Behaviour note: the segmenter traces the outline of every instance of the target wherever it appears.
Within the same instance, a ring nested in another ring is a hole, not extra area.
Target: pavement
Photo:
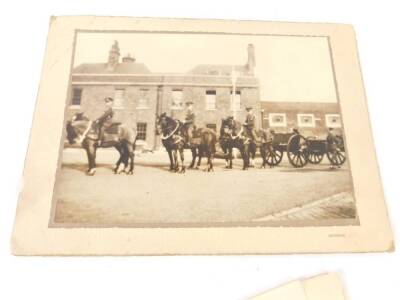
[[[97,171],[95,176],[86,176],[87,163],[85,152],[81,149],[65,149],[55,188],[55,211],[53,222],[58,226],[205,226],[255,225],[271,222],[277,225],[293,221],[297,224],[306,221],[316,225],[320,222],[336,224],[352,222],[356,222],[356,213],[352,189],[351,174],[346,164],[340,169],[331,170],[326,157],[320,165],[308,165],[302,169],[293,168],[285,157],[279,167],[261,169],[261,159],[255,159],[256,167],[245,171],[241,170],[241,159],[235,159],[233,170],[225,169],[225,160],[215,159],[214,164],[215,171],[210,173],[199,170],[187,170],[185,174],[170,173],[167,153],[163,151],[143,153],[136,156],[134,175],[114,174],[112,169],[118,157],[117,152],[112,150],[100,149],[97,155]],[[185,152],[185,164],[189,165],[191,157],[190,152]],[[205,167],[205,161],[201,164]]]

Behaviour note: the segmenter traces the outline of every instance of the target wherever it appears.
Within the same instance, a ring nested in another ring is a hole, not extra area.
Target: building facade
[[[293,128],[297,128],[302,135],[307,136],[325,137],[328,128],[335,128],[338,133],[341,132],[342,123],[339,104],[335,103],[285,102],[263,102],[261,104],[261,115],[263,128],[273,128],[276,132],[280,132],[284,133],[288,132]]]
[[[154,149],[160,147],[160,138],[156,133],[156,119],[158,115],[164,112],[175,118],[183,119],[185,112],[185,102],[190,101],[194,102],[194,110],[196,114],[196,127],[207,127],[218,131],[222,120],[228,116],[234,116],[239,120],[245,120],[246,106],[252,106],[256,114],[260,115],[261,109],[258,80],[254,75],[255,58],[254,53],[254,46],[248,45],[248,56],[247,63],[243,65],[199,65],[185,73],[153,73],[143,63],[139,63],[130,55],[120,58],[120,51],[117,41],[110,49],[107,63],[98,63],[82,64],[74,68],[72,72],[71,96],[67,114],[68,119],[78,111],[84,112],[89,118],[94,119],[101,115],[104,110],[104,97],[110,97],[114,98],[115,121],[123,123],[137,130],[138,138],[138,143],[149,149]]]

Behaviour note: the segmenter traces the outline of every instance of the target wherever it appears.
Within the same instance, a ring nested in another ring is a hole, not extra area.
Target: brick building
[[[245,106],[252,106],[258,116],[261,112],[258,80],[254,75],[255,58],[253,44],[247,46],[248,58],[247,63],[243,65],[198,65],[185,73],[153,73],[142,63],[137,62],[134,57],[128,55],[120,59],[120,49],[116,41],[110,50],[107,62],[82,64],[74,68],[72,72],[71,97],[67,114],[68,118],[78,111],[83,111],[92,119],[97,118],[104,110],[104,97],[114,97],[115,120],[131,126],[137,130],[139,143],[143,144],[146,148],[154,149],[160,147],[160,138],[156,135],[155,124],[157,115],[164,112],[176,118],[184,118],[185,101],[193,101],[196,114],[196,126],[201,127],[208,127],[219,131],[221,119],[234,114],[240,121],[245,119]]]
[[[315,136],[324,137],[328,127],[336,128],[338,132],[341,131],[342,124],[339,105],[335,103],[286,102],[263,102],[261,104],[261,115],[263,128],[273,128],[277,132],[288,132],[293,128],[299,129],[300,133],[305,136]]]

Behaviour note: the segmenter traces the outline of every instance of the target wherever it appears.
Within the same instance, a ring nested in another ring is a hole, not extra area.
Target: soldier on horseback
[[[247,113],[246,119],[243,125],[246,127],[247,133],[252,141],[256,141],[256,137],[255,128],[256,118],[252,107],[246,107]]]
[[[113,117],[114,113],[112,108],[114,100],[114,99],[110,97],[107,97],[103,100],[105,101],[106,109],[102,115],[98,118],[95,120],[95,124],[98,126],[99,130],[99,146],[101,146],[104,142],[104,134],[105,130],[111,126],[113,122]]]
[[[191,101],[187,101],[189,102],[186,102],[187,109],[185,118],[183,126],[184,126],[184,130],[186,135],[186,144],[190,147],[193,136],[193,132],[195,129],[195,114],[193,111],[193,104],[195,104]]]

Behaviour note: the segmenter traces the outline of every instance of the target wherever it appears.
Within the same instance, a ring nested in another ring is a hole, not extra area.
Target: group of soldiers
[[[104,139],[104,133],[106,129],[112,125],[114,113],[112,108],[113,106],[114,99],[110,97],[104,98],[106,109],[102,115],[95,120],[95,124],[99,127],[99,140],[100,146]],[[193,132],[196,127],[195,122],[196,117],[193,108],[194,103],[191,101],[186,101],[186,111],[185,118],[183,122],[184,129],[186,133],[187,144],[190,146],[190,143],[193,137]],[[246,107],[247,113],[246,119],[243,125],[247,128],[249,136],[253,139],[255,139],[255,128],[256,118],[253,111],[253,107]]]
[[[104,139],[104,133],[106,129],[112,125],[114,113],[112,108],[114,100],[110,97],[104,98],[106,109],[100,117],[95,120],[95,124],[99,127],[99,140],[100,146]],[[189,146],[193,137],[193,132],[196,127],[195,122],[196,117],[193,108],[194,103],[191,101],[186,101],[186,111],[185,118],[183,122],[184,129],[186,132],[186,141]],[[252,141],[256,140],[256,131],[255,133],[256,117],[253,108],[249,106],[246,109],[247,113],[245,121],[243,124],[246,129],[249,137]],[[333,132],[333,128],[328,128],[327,141],[329,145],[334,145],[336,137]],[[293,132],[295,134],[299,134],[298,130],[294,127]],[[271,137],[275,134],[274,130],[270,130]]]

